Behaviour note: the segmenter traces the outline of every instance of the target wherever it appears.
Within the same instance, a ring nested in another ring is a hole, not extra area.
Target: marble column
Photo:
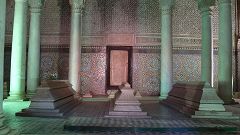
[[[227,104],[232,102],[232,92],[233,88],[232,75],[232,45],[233,47],[232,40],[232,15],[231,4],[231,0],[218,0],[219,16],[219,45],[218,58],[219,56],[218,63],[218,94],[223,101]]]
[[[202,81],[209,83],[212,87],[213,85],[213,77],[212,72],[213,56],[213,52],[212,35],[211,16],[211,11],[210,7],[214,5],[215,4],[215,0],[197,0],[198,4],[198,7],[201,13],[202,34],[202,40],[201,61],[201,81]]]
[[[4,73],[4,54],[5,38],[5,30],[6,14],[6,0],[0,0],[0,10],[1,8],[0,17],[0,135],[11,135],[15,134],[12,130],[5,125],[4,122],[5,119],[3,113],[3,89]]]
[[[161,84],[160,95],[160,99],[166,99],[168,95],[168,92],[172,89],[173,81],[173,76],[172,78],[173,71],[172,67],[173,61],[172,46],[173,48],[172,41],[172,8],[175,2],[175,0],[160,0],[161,12],[162,16],[161,14]]]
[[[14,16],[13,31],[12,46],[11,59],[10,88],[10,95],[7,100],[23,100],[25,97],[25,80],[26,60],[26,38],[27,12],[27,0],[15,0]]]
[[[30,98],[36,93],[36,90],[40,82],[39,81],[40,62],[40,21],[41,9],[43,5],[45,0],[29,0],[28,2],[30,7],[31,17],[30,21],[29,40],[28,54],[27,81],[27,98],[31,99]]]
[[[72,85],[72,87],[75,91],[79,93],[80,91],[80,73],[81,55],[81,25],[82,9],[84,4],[84,0],[70,0],[71,10],[71,35],[69,53],[69,81]]]
[[[1,0],[0,3],[0,10],[1,8],[0,17],[0,112],[2,112],[3,96],[3,89],[4,85],[3,87],[4,81],[4,55],[5,39],[5,32],[6,16],[6,0]]]

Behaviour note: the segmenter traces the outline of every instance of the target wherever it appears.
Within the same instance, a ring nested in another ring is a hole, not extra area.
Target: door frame
[[[109,53],[113,50],[121,50],[128,51],[128,82],[132,87],[132,58],[133,50],[131,46],[107,46],[106,59],[106,65],[107,63],[106,68],[106,90],[109,90],[118,89],[118,86],[111,86],[110,83],[110,57],[111,53]]]

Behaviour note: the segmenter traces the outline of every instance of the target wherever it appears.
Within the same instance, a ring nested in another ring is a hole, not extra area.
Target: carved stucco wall
[[[141,49],[145,51],[134,51],[133,56],[133,87],[139,90],[144,95],[158,95],[160,83],[160,49],[161,13],[159,7],[159,0],[93,0],[87,1],[82,20],[82,44],[83,46],[81,66],[81,87],[84,94],[87,91],[91,91],[95,94],[104,94],[106,81],[106,45],[121,45],[121,43],[114,41],[116,37],[120,37],[118,40],[122,41],[122,44],[126,44],[132,46],[136,49]],[[69,42],[71,14],[70,6],[66,0],[47,0],[42,11],[41,22],[41,45],[42,49],[41,56],[41,79],[68,79],[68,60],[69,56],[68,52]],[[174,48],[173,63],[174,81],[196,81],[200,80],[201,66],[200,48],[201,42],[201,23],[200,13],[197,8],[197,4],[195,0],[177,0],[173,12],[172,16],[173,26],[173,42]],[[8,0],[6,35],[6,46],[11,47],[14,1],[13,0]],[[218,9],[215,5],[213,8],[213,27],[214,47],[218,47]],[[9,80],[10,58],[10,49],[6,49],[5,68],[5,79]],[[214,60],[214,73],[215,87],[217,82],[217,51],[215,51]],[[235,79],[235,65],[233,72]],[[233,65],[236,59],[233,56]],[[29,23],[29,19],[26,21]],[[233,14],[234,16],[234,7]]]

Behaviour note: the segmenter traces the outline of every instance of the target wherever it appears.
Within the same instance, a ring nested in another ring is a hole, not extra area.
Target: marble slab
[[[239,117],[232,114],[232,112],[227,112],[223,106],[224,102],[219,98],[216,92],[216,89],[211,87],[210,84],[203,82],[188,82],[186,83],[181,82],[174,84],[172,89],[169,93],[167,99],[163,100],[162,102],[175,109],[193,118],[203,118],[224,119],[239,119]]]
[[[36,93],[31,99],[31,103],[29,107],[29,108],[24,109],[23,108],[21,112],[17,112],[16,115],[17,116],[37,117],[62,117],[70,111],[76,106],[78,102],[74,97],[74,91],[70,83],[66,81],[59,81],[55,80],[57,81],[51,81],[43,82],[41,86],[37,88],[37,92]]]
[[[125,83],[118,87],[119,88],[121,92],[119,96],[120,97],[117,97],[113,106],[111,107],[110,108],[109,114],[108,114],[104,117],[120,117],[137,118],[151,118],[151,117],[147,115],[147,112],[143,112],[140,106],[141,104],[138,100],[134,95],[135,90],[131,88],[129,83]]]

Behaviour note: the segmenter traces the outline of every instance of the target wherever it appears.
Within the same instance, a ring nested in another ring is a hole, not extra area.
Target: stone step
[[[39,112],[33,112],[35,113],[29,112],[19,112],[15,114],[17,115],[15,116],[29,117],[63,117],[64,115],[64,113],[60,113],[50,112],[43,112],[45,113]]]
[[[127,106],[134,105],[132,106],[136,105],[134,106],[140,106],[141,104],[141,103],[127,102],[115,102],[115,105],[123,105]]]
[[[139,111],[142,111],[142,109],[138,106],[115,106],[114,109],[114,111],[137,111],[135,112]]]
[[[232,116],[232,112],[225,112],[211,111],[197,111],[196,110],[195,115],[206,115],[211,116],[209,115],[218,116],[224,116],[229,117],[227,116]]]
[[[137,116],[146,116],[147,114],[147,112],[119,112],[121,111],[117,112],[111,111],[110,110],[109,115],[124,115]]]
[[[123,103],[127,102],[140,103],[135,97],[132,97],[136,99],[126,99],[128,100],[124,99],[125,100],[121,99],[116,100],[116,102],[125,102]]]
[[[33,112],[42,113],[46,113],[44,112],[49,113],[58,113],[61,111],[58,109],[54,109],[56,110],[50,109],[52,110],[48,109],[22,109],[23,112],[28,112],[29,113]]]
[[[239,116],[233,116],[235,115],[229,116],[221,116],[207,115],[193,115],[190,117],[195,118],[208,119],[230,119],[234,120],[239,119]]]
[[[149,119],[152,117],[150,116],[146,116],[138,115],[132,116],[134,115],[106,115],[103,117],[110,118],[136,118]]]

